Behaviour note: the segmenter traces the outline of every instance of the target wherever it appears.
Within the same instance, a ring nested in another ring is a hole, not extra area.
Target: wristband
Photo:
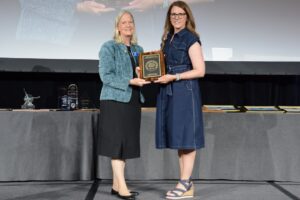
[[[176,81],[178,81],[182,78],[180,78],[180,74],[176,73],[175,76],[176,74]]]

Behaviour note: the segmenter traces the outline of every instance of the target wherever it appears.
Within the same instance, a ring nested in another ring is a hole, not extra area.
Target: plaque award
[[[156,80],[160,77],[164,75],[165,75],[165,65],[163,53],[162,51],[155,51],[151,52],[145,52],[140,54],[139,56],[140,74],[140,78],[144,79],[147,81],[152,81]]]

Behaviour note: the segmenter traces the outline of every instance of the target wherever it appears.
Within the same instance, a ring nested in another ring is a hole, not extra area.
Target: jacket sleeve
[[[108,44],[110,43],[105,43],[101,48],[99,54],[99,72],[100,78],[103,84],[109,85],[111,87],[122,90],[126,90],[128,88],[130,77],[126,78],[123,77],[117,74],[116,67],[115,53],[113,45]]]

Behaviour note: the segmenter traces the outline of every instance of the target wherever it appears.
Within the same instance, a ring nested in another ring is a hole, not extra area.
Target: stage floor
[[[111,180],[97,180],[95,181],[79,181],[37,182],[0,182],[0,199],[3,200],[114,200],[118,199],[110,194],[111,184]],[[196,180],[194,181],[196,192],[195,190],[196,196],[192,199],[197,200],[291,200],[289,199],[300,200],[300,183],[290,182],[267,182],[245,181]],[[176,181],[174,180],[162,180],[158,181],[128,181],[129,188],[141,192],[137,199],[142,200],[157,200],[164,199],[164,193],[175,185]]]

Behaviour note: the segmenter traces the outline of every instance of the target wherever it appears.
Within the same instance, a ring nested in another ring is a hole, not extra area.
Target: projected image
[[[75,12],[84,12],[98,15],[102,14],[100,19],[102,22],[101,18],[105,18],[104,14],[110,12],[117,11],[123,9],[133,10],[142,12],[149,9],[153,9],[164,3],[163,7],[167,7],[168,1],[144,0],[95,0],[97,1],[89,0],[80,1],[76,0],[53,0],[49,1],[39,0],[19,0],[21,11],[16,35],[16,39],[21,40],[35,40],[64,45],[69,44],[79,23]],[[189,2],[199,2],[208,1],[210,0],[195,0]]]
[[[113,34],[114,19],[120,10],[125,9],[129,10],[134,14],[139,44],[147,51],[158,50],[160,46],[166,12],[168,7],[174,0],[0,0],[0,58],[38,58],[61,59],[99,59],[97,54],[102,43],[112,38]],[[200,36],[202,42],[205,60],[210,61],[300,61],[300,57],[298,53],[300,29],[298,25],[300,1],[290,0],[266,0],[262,1],[246,0],[184,0],[190,5],[197,23],[196,29]],[[278,13],[289,13],[284,15]]]
[[[17,28],[16,37],[17,40],[32,40],[45,41],[50,43],[63,44],[68,44],[72,37],[76,27],[77,22],[74,18],[74,9],[76,1],[61,1],[57,0],[47,1],[25,0],[20,0],[20,4],[21,12]]]
[[[98,18],[103,22],[101,18],[105,18],[104,14],[109,12],[118,11],[122,9],[129,9],[142,11],[153,7],[158,1],[149,1],[137,0],[133,1],[129,0],[96,0],[98,1],[88,0],[81,1],[75,0],[53,0],[49,1],[39,0],[19,0],[21,12],[17,28],[16,37],[17,40],[33,40],[44,41],[50,43],[66,45],[71,41],[79,22],[78,16],[76,16],[76,12],[84,12],[102,16]]]

